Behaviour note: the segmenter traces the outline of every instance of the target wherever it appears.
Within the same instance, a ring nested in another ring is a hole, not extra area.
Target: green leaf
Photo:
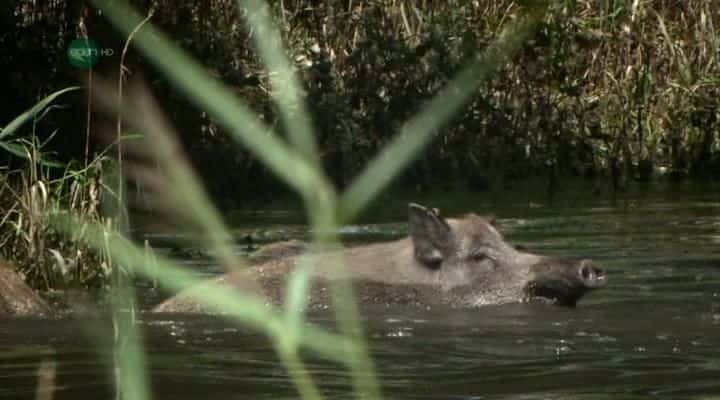
[[[31,119],[32,119],[42,111],[58,97],[68,92],[81,89],[81,87],[74,86],[76,87],[69,87],[53,93],[48,96],[36,104],[31,108],[18,116],[0,131],[0,140],[16,133],[21,126]]]

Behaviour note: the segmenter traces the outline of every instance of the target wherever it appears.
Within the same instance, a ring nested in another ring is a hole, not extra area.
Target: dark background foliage
[[[482,86],[470,104],[440,132],[429,148],[397,183],[426,191],[457,187],[477,189],[505,187],[520,179],[542,178],[551,190],[566,177],[606,178],[617,190],[631,180],[650,180],[661,172],[673,178],[716,178],[720,170],[720,142],[718,136],[718,39],[715,27],[720,26],[720,11],[707,1],[656,0],[635,5],[632,1],[567,1],[556,2],[536,35],[513,60]],[[289,54],[304,82],[308,107],[312,110],[324,162],[338,185],[344,186],[418,108],[501,32],[502,26],[522,9],[521,3],[507,0],[449,1],[342,1],[276,0],[271,2]],[[44,1],[14,0],[0,10],[0,81],[7,94],[1,97],[0,118],[3,124],[53,90],[87,81],[88,73],[67,64],[66,50],[70,40],[85,35],[114,50],[116,56],[103,58],[93,73],[116,77],[123,40],[94,8],[80,1]],[[280,129],[271,100],[268,75],[255,54],[237,2],[229,0],[133,1],[140,10],[155,9],[153,21],[206,66],[209,72],[226,83],[265,120]],[[127,62],[132,78],[143,74],[178,130],[192,160],[215,197],[235,207],[239,201],[265,198],[283,190],[280,184],[246,152],[239,148],[200,110],[195,109],[132,51]],[[87,115],[85,94],[66,99],[69,109],[54,112],[34,130],[40,136],[59,130],[51,145],[61,159],[83,158]],[[102,118],[95,115],[89,131],[97,137]],[[102,150],[103,140],[93,140],[94,152]]]

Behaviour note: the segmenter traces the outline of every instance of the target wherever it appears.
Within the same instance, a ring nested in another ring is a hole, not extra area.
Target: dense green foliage
[[[403,182],[430,187],[438,181],[466,182],[474,187],[535,175],[553,178],[573,174],[610,176],[616,185],[629,178],[647,179],[660,170],[676,176],[715,176],[720,168],[718,125],[718,11],[705,1],[662,1],[640,2],[607,0],[599,2],[557,1],[534,40],[492,80],[479,89],[473,102],[438,134],[433,146],[412,167]],[[412,114],[439,90],[470,56],[487,45],[519,7],[514,1],[462,1],[428,2],[362,1],[339,2],[273,1],[281,32],[305,85],[307,103],[313,117],[324,164],[332,168],[334,181],[344,185]],[[278,116],[269,96],[269,73],[257,59],[248,30],[237,20],[244,14],[232,0],[159,2],[152,20],[171,35],[273,125],[278,125]],[[64,46],[81,31],[118,51],[123,47],[96,12],[74,3],[58,2],[45,9],[25,1],[16,1],[17,17],[3,16],[18,28],[2,37],[6,51],[0,61],[3,76],[20,95],[14,102],[46,92],[76,75],[64,59]],[[238,153],[216,122],[190,107],[164,80],[154,80],[155,87],[212,192],[227,191],[229,179],[247,197],[247,188],[272,188],[274,181],[249,153]],[[62,121],[64,130],[80,131],[82,118],[74,118],[75,124]],[[151,73],[141,61],[131,58],[130,69]],[[100,69],[110,67],[116,59],[102,61]],[[62,150],[79,155],[81,140],[75,148]]]

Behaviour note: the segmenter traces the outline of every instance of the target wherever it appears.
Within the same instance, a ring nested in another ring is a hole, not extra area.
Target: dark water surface
[[[470,310],[379,310],[365,321],[373,357],[381,376],[384,393],[388,399],[720,399],[720,198],[717,188],[703,191],[660,190],[649,194],[631,194],[614,203],[603,199],[564,199],[553,203],[531,204],[521,196],[495,199],[466,195],[440,199],[425,199],[428,205],[439,205],[445,214],[472,211],[495,213],[508,239],[538,253],[590,257],[609,271],[609,287],[588,296],[574,310],[539,304],[515,304]],[[224,320],[203,316],[145,314],[141,316],[149,350],[150,376],[156,399],[290,399],[299,397],[268,343],[258,334],[239,329]],[[98,351],[97,338],[76,321],[0,320],[0,399],[26,399],[35,397],[38,364],[43,360],[55,360],[59,369],[55,399],[111,399],[107,350]],[[258,231],[279,232],[288,237],[301,237],[306,234],[296,210],[273,209],[234,214],[239,235]],[[405,234],[403,199],[387,203],[367,224],[343,227],[345,238],[361,241],[386,240]],[[309,357],[308,366],[328,398],[343,399],[351,397],[346,370],[334,364]],[[202,257],[188,262],[209,275],[218,269]],[[329,316],[314,315],[314,322],[331,325]]]

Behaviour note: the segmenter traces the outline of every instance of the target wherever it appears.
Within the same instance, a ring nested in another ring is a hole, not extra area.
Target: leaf
[[[0,132],[0,140],[11,135],[15,134],[20,127],[43,110],[59,96],[68,92],[81,89],[81,87],[74,86],[66,88],[51,94],[17,117],[7,125]]]
[[[31,161],[33,161],[28,152],[26,146],[17,143],[11,142],[6,142],[0,141],[0,148],[4,149],[12,154],[24,159]],[[50,160],[41,155],[36,155],[37,159],[34,161],[41,165],[54,168],[63,168],[65,165],[59,162]]]

